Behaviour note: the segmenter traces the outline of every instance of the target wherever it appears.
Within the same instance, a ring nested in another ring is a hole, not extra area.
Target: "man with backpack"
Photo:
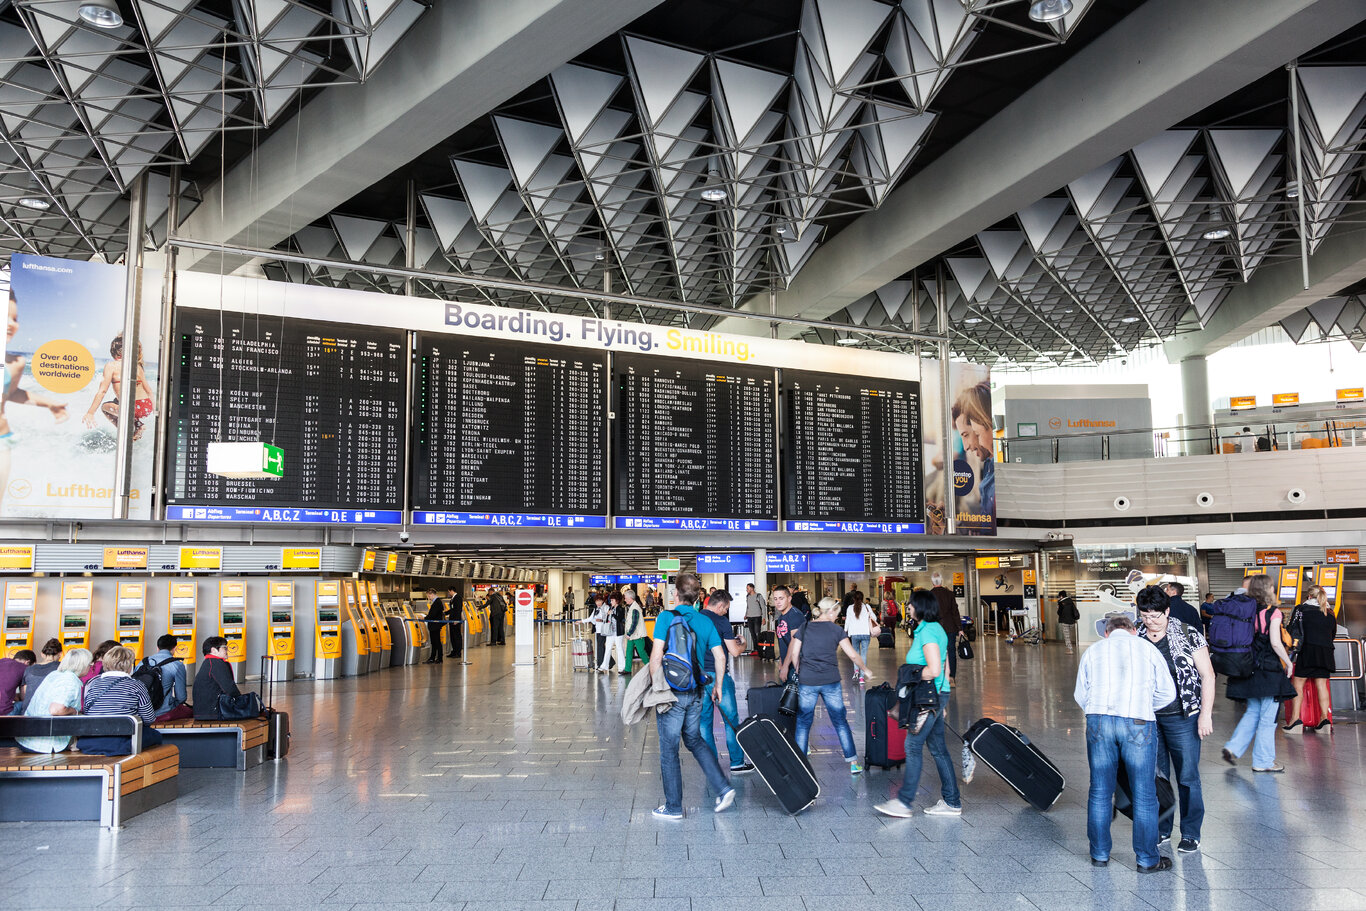
[[[156,722],[163,722],[193,717],[193,709],[187,702],[187,674],[183,660],[173,657],[178,639],[168,632],[157,639],[158,651],[141,662],[131,675],[148,690],[150,700],[156,711]]]
[[[684,571],[675,580],[678,603],[673,609],[662,611],[655,623],[650,668],[651,679],[663,676],[678,701],[667,710],[656,715],[665,803],[652,812],[656,819],[678,820],[683,818],[683,792],[679,748],[680,740],[692,752],[710,786],[717,794],[714,811],[719,813],[732,806],[736,794],[722,773],[716,751],[707,745],[700,732],[706,688],[711,682],[711,702],[720,704],[726,669],[726,658],[717,628],[697,607],[701,585],[699,575]],[[709,681],[703,671],[703,659],[709,653],[712,659],[717,679]]]

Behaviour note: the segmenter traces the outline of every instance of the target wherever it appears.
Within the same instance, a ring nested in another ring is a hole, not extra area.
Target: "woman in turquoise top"
[[[66,653],[57,670],[47,675],[29,700],[24,714],[29,717],[46,717],[80,714],[82,687],[80,676],[88,670],[93,660],[91,652],[84,648],[75,648]],[[71,737],[28,737],[16,739],[21,748],[29,752],[42,753],[56,753],[65,750],[70,745]]]
[[[917,623],[913,631],[913,643],[906,655],[906,663],[924,666],[923,679],[934,680],[939,694],[939,709],[931,722],[925,723],[918,733],[908,730],[906,738],[906,761],[903,781],[896,797],[876,807],[878,812],[894,817],[909,817],[914,814],[913,803],[917,794],[924,761],[924,749],[927,745],[941,780],[941,799],[934,805],[924,809],[925,814],[935,816],[961,816],[961,800],[954,766],[945,743],[944,720],[950,689],[947,658],[949,639],[939,622],[939,603],[932,594],[918,589],[911,595],[910,608]]]

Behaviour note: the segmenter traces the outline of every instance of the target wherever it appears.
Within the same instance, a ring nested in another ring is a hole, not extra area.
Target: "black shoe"
[[[1282,726],[1282,730],[1288,732],[1294,729],[1302,724],[1301,719],[1296,719],[1289,724],[1287,724]]]
[[[1103,868],[1108,866],[1108,860],[1099,860],[1091,857],[1090,862],[1093,867]]]
[[[1186,854],[1198,852],[1200,843],[1198,839],[1184,838],[1179,843],[1177,849],[1179,853]]]
[[[425,664],[432,664],[437,663],[435,659],[429,658],[422,662]]]
[[[445,656],[448,658],[456,659],[460,657],[460,655],[456,653],[449,653]]]
[[[1146,874],[1160,872],[1172,869],[1173,864],[1172,860],[1168,857],[1163,856],[1154,866],[1146,867],[1141,865],[1137,866],[1137,872],[1141,874]]]
[[[1222,757],[1224,761],[1230,765],[1237,765],[1237,758],[1226,747],[1222,751]]]

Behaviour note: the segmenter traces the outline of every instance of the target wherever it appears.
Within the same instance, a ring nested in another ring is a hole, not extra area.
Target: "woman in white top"
[[[80,714],[82,694],[81,676],[87,672],[93,660],[92,653],[86,648],[75,648],[66,652],[56,670],[43,679],[30,699],[24,713],[27,717],[50,717]],[[18,743],[24,751],[37,753],[55,753],[64,751],[70,745],[71,737],[42,736],[18,738]]]
[[[861,593],[856,593],[854,601],[846,611],[844,629],[866,665],[870,638],[880,634],[880,628],[877,622],[874,609],[865,602]],[[854,679],[860,682],[864,680],[863,673],[856,668],[853,675]]]

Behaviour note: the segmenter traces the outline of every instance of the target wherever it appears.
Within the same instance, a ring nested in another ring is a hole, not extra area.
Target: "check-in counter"
[[[246,654],[246,623],[245,582],[219,581],[219,635],[227,640],[227,660],[233,671],[235,682],[242,683],[245,678]]]
[[[341,675],[346,676],[357,676],[368,674],[370,670],[370,628],[357,603],[355,585],[353,580],[343,580],[341,586],[343,594],[342,613],[343,617],[342,636]]]
[[[140,661],[145,656],[144,643],[146,593],[146,584],[141,582],[120,582],[117,587],[116,612],[116,631],[115,636],[120,645],[133,651],[136,661]]]
[[[178,640],[173,655],[186,663],[189,677],[193,677],[192,666],[199,652],[196,636],[197,610],[197,584],[193,581],[172,581],[169,583],[167,624],[168,632]]]
[[[26,649],[33,650],[35,600],[36,596],[36,584],[32,582],[22,582],[12,581],[6,583],[5,590],[4,617],[4,644],[0,656],[12,659],[16,652]]]
[[[93,591],[93,585],[90,581],[71,582],[65,580],[62,584],[61,639],[64,652],[74,648],[89,648],[90,629]]]
[[[315,612],[316,620],[314,653],[315,657],[314,672],[315,679],[332,679],[342,673],[341,669],[343,649],[343,622],[341,606],[340,583],[334,580],[321,580],[315,584]]]
[[[294,605],[294,582],[285,580],[270,580],[269,585],[269,639],[267,652],[272,661],[271,679],[275,681],[291,681],[294,676],[295,638]]]

